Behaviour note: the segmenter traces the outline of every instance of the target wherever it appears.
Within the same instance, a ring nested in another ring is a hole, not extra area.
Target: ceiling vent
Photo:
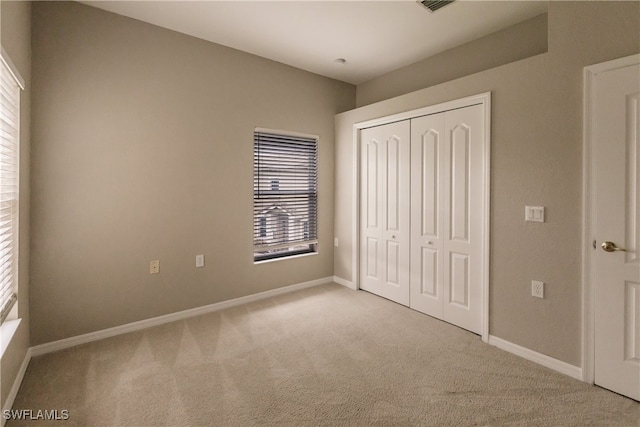
[[[426,8],[432,13],[454,2],[455,0],[420,0],[417,2]]]

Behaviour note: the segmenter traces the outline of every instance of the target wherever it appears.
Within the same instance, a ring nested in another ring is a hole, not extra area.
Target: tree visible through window
[[[317,161],[318,139],[314,136],[291,134],[265,130],[255,130],[254,138],[254,260],[258,261],[306,253],[317,252]]]

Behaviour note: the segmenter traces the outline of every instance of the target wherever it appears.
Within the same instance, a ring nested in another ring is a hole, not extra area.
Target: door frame
[[[582,248],[582,380],[593,385],[595,381],[595,301],[593,297],[595,291],[594,270],[594,259],[595,253],[592,246],[594,240],[596,199],[594,195],[595,191],[595,160],[592,155],[595,145],[593,116],[594,118],[594,92],[595,78],[600,74],[640,63],[640,54],[633,55],[584,67],[583,110],[583,210],[582,223],[583,227]]]
[[[360,131],[365,128],[373,127],[418,117],[476,105],[482,105],[484,113],[484,144],[483,148],[482,183],[483,192],[482,199],[482,229],[483,249],[481,264],[482,271],[481,284],[482,291],[481,328],[481,338],[485,343],[489,343],[489,270],[490,248],[490,180],[491,92],[486,92],[479,94],[445,102],[370,120],[360,122],[353,124],[353,166],[352,243],[352,276],[355,289],[360,289]]]

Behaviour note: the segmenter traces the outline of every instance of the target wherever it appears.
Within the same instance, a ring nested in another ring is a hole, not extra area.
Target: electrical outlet
[[[152,260],[150,263],[150,274],[155,274],[159,273],[159,260]]]
[[[544,283],[542,282],[533,280],[532,282],[532,286],[531,291],[533,297],[542,298],[544,298]]]
[[[204,254],[200,254],[202,255],[196,255],[196,268],[204,267],[205,263]]]
[[[339,241],[338,237],[334,237],[334,247],[339,247]]]

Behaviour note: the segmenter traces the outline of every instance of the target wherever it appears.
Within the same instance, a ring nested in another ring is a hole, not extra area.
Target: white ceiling
[[[433,13],[412,0],[375,1],[170,1],[82,1],[86,4],[270,59],[322,75],[354,84],[359,84],[378,76],[546,12],[548,1],[486,1],[474,0],[458,1]],[[336,62],[337,57],[347,59],[343,65]]]

